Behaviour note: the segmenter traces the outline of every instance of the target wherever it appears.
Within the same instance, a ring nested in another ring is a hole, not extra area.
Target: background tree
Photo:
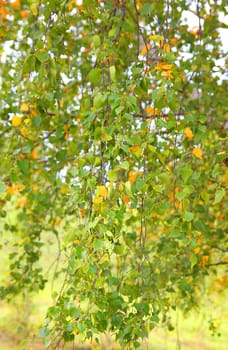
[[[0,0],[1,46],[1,140],[1,203],[4,228],[15,236],[15,243],[10,252],[10,274],[7,283],[1,287],[1,296],[7,299],[26,290],[34,291],[44,288],[45,277],[39,263],[45,232],[50,230],[58,243],[55,277],[60,273],[64,276],[62,287],[54,296],[54,302],[40,331],[48,346],[57,347],[60,340],[69,341],[80,335],[86,338],[94,338],[101,332],[110,331],[122,343],[130,343],[136,348],[139,342],[159,321],[171,328],[167,314],[171,308],[191,309],[197,302],[196,290],[206,275],[216,270],[217,266],[226,264],[225,231],[228,204],[225,195],[227,177],[226,130],[227,107],[224,102],[227,95],[227,81],[225,77],[226,54],[223,49],[220,37],[220,28],[228,28],[221,20],[226,13],[225,1],[159,1],[118,0],[108,1],[86,0],[81,2],[62,0],[24,0],[8,1]],[[9,200],[17,207],[19,224],[15,226],[4,220]],[[183,11],[191,11],[198,19],[198,28],[191,28],[183,20]],[[61,253],[65,259],[62,267],[57,267]]]

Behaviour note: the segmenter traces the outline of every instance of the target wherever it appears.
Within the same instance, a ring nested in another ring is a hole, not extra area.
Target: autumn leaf
[[[172,79],[173,78],[173,74],[169,71],[163,71],[161,75],[164,77],[166,77],[168,79]]]
[[[203,157],[202,153],[202,149],[200,148],[194,148],[192,152],[194,156],[200,159],[204,158]]]
[[[21,4],[20,0],[16,0],[12,2],[11,1],[10,6],[15,9],[16,9],[20,8]]]
[[[172,64],[168,64],[163,62],[161,62],[157,64],[155,68],[156,70],[165,71],[169,71],[171,70],[173,66]]]
[[[195,255],[196,254],[199,254],[201,250],[199,247],[196,247],[194,250]]]
[[[6,193],[12,195],[16,193],[19,193],[23,191],[25,187],[23,184],[13,184],[7,188]]]
[[[130,171],[128,177],[129,182],[132,184],[136,181],[136,179],[138,176],[139,175],[143,173],[141,171],[135,172]]]
[[[20,109],[22,112],[26,112],[29,111],[29,106],[27,104],[23,102],[20,107]]]
[[[26,19],[29,15],[28,11],[22,10],[20,11],[20,15],[22,19]]]
[[[35,192],[37,192],[39,188],[37,184],[35,184],[34,186],[33,184],[32,190]]]
[[[27,128],[24,126],[22,126],[21,130],[20,130],[23,137],[26,137],[28,133],[28,128]]]
[[[170,45],[168,44],[164,44],[163,49],[164,51],[168,53],[169,51],[170,53]]]
[[[209,256],[205,255],[203,255],[201,259],[201,265],[204,266],[206,265],[209,259]]]
[[[31,154],[31,158],[34,160],[38,158],[39,152],[39,147],[35,147],[32,151]]]
[[[93,201],[94,204],[99,204],[103,202],[103,197],[96,197],[98,198],[94,198]]]
[[[153,233],[149,233],[148,236],[149,237],[155,239],[153,240],[158,240],[158,234]]]
[[[105,186],[99,186],[98,189],[98,195],[101,197],[107,197],[108,196],[108,192]]]
[[[27,203],[27,198],[25,197],[21,197],[18,201],[16,205],[16,206],[21,208],[25,208]]]
[[[130,201],[130,199],[127,195],[123,194],[122,197],[123,202],[126,204],[128,204]]]
[[[143,46],[145,47],[141,50],[140,55],[144,56],[147,55],[148,51],[151,49],[151,45],[149,44],[145,45],[147,46]]]
[[[159,113],[158,109],[154,108],[150,106],[147,106],[146,109],[147,114],[151,116],[154,116],[158,114]]]
[[[14,115],[12,119],[12,126],[16,127],[20,125],[22,121],[22,118],[20,116]]]
[[[187,127],[187,128],[184,129],[184,133],[186,138],[190,140],[192,139],[194,135],[193,134],[191,129]]]
[[[131,146],[130,149],[133,154],[138,157],[141,155],[142,151],[140,146],[138,145],[134,145],[136,146]]]

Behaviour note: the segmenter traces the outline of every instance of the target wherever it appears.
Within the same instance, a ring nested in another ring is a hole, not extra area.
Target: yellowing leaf
[[[22,136],[26,137],[26,136],[28,132],[28,127],[27,129],[24,125],[21,129],[21,132]]]
[[[83,208],[78,209],[80,210],[80,213],[83,219],[85,216],[85,209]]]
[[[122,192],[124,188],[123,184],[118,184],[118,187],[117,187],[120,192]]]
[[[131,146],[130,149],[131,151],[134,155],[139,156],[141,155],[141,151],[142,151],[140,146],[138,145],[134,145],[136,146]]]
[[[158,214],[156,212],[152,212],[151,215],[152,218],[154,218],[158,217]]]
[[[36,147],[32,150],[31,154],[31,158],[35,160],[36,159],[38,158],[39,150],[39,149],[40,148]]]
[[[209,259],[209,256],[205,255],[203,257],[202,255],[201,261],[201,265],[204,266],[206,265]]]
[[[163,71],[161,75],[167,78],[168,79],[172,79],[173,77],[172,73],[169,71]]]
[[[12,186],[9,186],[6,191],[8,195],[9,194],[12,195],[16,193],[22,192],[24,190],[25,186],[21,184],[12,184]]]
[[[170,52],[170,45],[168,44],[164,44],[163,49],[165,52]]]
[[[150,106],[147,106],[146,108],[146,112],[151,116],[157,115],[159,111],[157,111],[159,110]]]
[[[22,19],[26,19],[29,15],[28,11],[22,10],[21,12],[20,10],[20,15]]]
[[[63,184],[60,189],[60,193],[63,194],[68,194],[70,191],[69,186],[67,184]]]
[[[31,116],[37,116],[38,114],[36,110],[32,110],[31,112]]]
[[[132,184],[135,182],[138,175],[142,174],[142,172],[140,171],[133,173],[135,172],[130,171],[128,177],[129,182]]]
[[[105,186],[99,186],[98,191],[99,196],[102,197],[107,197],[108,196],[108,192]]]
[[[17,207],[25,208],[27,203],[27,198],[25,197],[21,197],[18,201],[16,205],[17,205]]]
[[[195,255],[196,254],[199,254],[201,250],[199,247],[196,247],[194,250]]]
[[[184,129],[184,133],[186,138],[190,140],[192,139],[194,135],[193,134],[191,129],[187,127],[187,128]]]
[[[123,202],[126,204],[130,202],[130,199],[127,195],[123,194],[122,197]]]
[[[93,201],[93,203],[98,204],[102,203],[103,201],[103,197],[97,197],[99,198],[94,198]]]
[[[33,185],[32,189],[34,192],[38,191],[38,187],[39,188],[37,184]]]
[[[56,226],[60,226],[61,222],[61,219],[59,218],[57,218],[55,224]]]
[[[161,62],[157,64],[155,68],[156,70],[167,71],[171,70],[173,66],[172,64],[168,64],[163,62]]]
[[[21,5],[20,0],[16,0],[11,3],[10,4],[11,7],[15,9],[18,9]]]
[[[144,56],[147,55],[148,51],[151,49],[151,45],[149,44],[145,46],[143,46],[145,47],[141,50],[140,55]]]
[[[26,103],[22,103],[20,107],[21,111],[24,112],[25,112],[29,111],[29,107]]]
[[[149,232],[148,237],[155,239],[153,240],[156,240],[158,239],[158,235],[154,233],[150,233]]]
[[[14,115],[12,119],[12,126],[16,127],[20,125],[22,121],[22,118],[16,115]]]
[[[192,150],[193,156],[194,154],[197,158],[202,159],[203,158],[202,153],[202,149],[200,148],[194,148],[193,152]]]

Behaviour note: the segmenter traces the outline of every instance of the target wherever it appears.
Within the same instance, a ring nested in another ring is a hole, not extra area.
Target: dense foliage
[[[228,28],[223,21],[226,1],[147,0],[82,0],[22,0],[8,1],[0,0],[1,72],[0,138],[1,160],[0,181],[1,215],[1,228],[15,237],[9,249],[10,270],[8,279],[0,290],[2,298],[10,299],[16,294],[45,288],[46,277],[39,263],[46,232],[52,232],[57,244],[54,278],[60,276],[63,281],[61,289],[54,294],[53,306],[49,309],[40,334],[54,350],[60,340],[71,341],[74,337],[95,338],[100,333],[108,331],[122,343],[129,343],[136,348],[140,338],[145,337],[157,323],[162,322],[171,328],[168,311],[177,307],[187,310],[197,304],[199,289],[206,275],[216,271],[217,266],[227,264],[225,242],[225,235],[228,204],[225,194],[228,179],[226,146],[227,138],[227,81],[224,76],[228,61],[220,37],[220,28]],[[17,209],[17,226],[6,219],[9,202]],[[190,13],[199,20],[196,28],[182,19]],[[224,278],[224,288],[228,280]],[[60,255],[63,260],[59,266]]]

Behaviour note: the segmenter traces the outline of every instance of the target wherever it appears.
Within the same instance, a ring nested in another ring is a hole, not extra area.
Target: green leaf
[[[20,169],[23,173],[27,175],[29,171],[30,165],[28,160],[17,160],[17,164]]]
[[[41,63],[45,62],[49,59],[49,55],[48,52],[44,51],[37,51],[35,55],[37,58]]]
[[[92,38],[92,42],[95,48],[96,48],[100,47],[101,43],[100,37],[98,35],[94,35]]]
[[[114,65],[109,67],[111,68],[109,69],[110,71],[110,76],[112,81],[115,82],[116,82],[117,78],[116,80],[116,69]]]
[[[193,173],[193,172],[190,166],[187,165],[181,168],[180,169],[180,175],[184,182],[185,183],[186,183]]]
[[[49,329],[45,327],[41,327],[38,331],[39,336],[42,338],[44,338],[48,336],[50,332],[50,330]]]
[[[0,181],[0,194],[5,192],[7,188],[7,186],[5,185],[6,184]]]
[[[98,95],[95,95],[94,99],[93,104],[96,109],[100,109],[101,108],[105,105],[107,97],[106,99],[106,95],[96,94]]]
[[[223,198],[225,195],[225,189],[223,188],[219,188],[216,190],[214,204],[216,204],[220,203]]]
[[[40,128],[41,122],[42,121],[41,117],[37,116],[36,116],[32,118],[32,123],[34,127],[38,130]]]
[[[101,69],[97,68],[92,69],[89,73],[89,74],[88,78],[91,83],[95,85],[95,84],[99,83],[99,82],[101,78]]]
[[[102,240],[96,239],[95,239],[93,244],[94,250],[100,250],[102,247],[103,249],[104,243]]]
[[[183,216],[184,219],[188,222],[192,221],[194,217],[194,214],[191,212],[185,211],[182,216]]]
[[[190,256],[191,268],[192,268],[197,264],[198,260],[197,256],[195,254],[191,254]]]

